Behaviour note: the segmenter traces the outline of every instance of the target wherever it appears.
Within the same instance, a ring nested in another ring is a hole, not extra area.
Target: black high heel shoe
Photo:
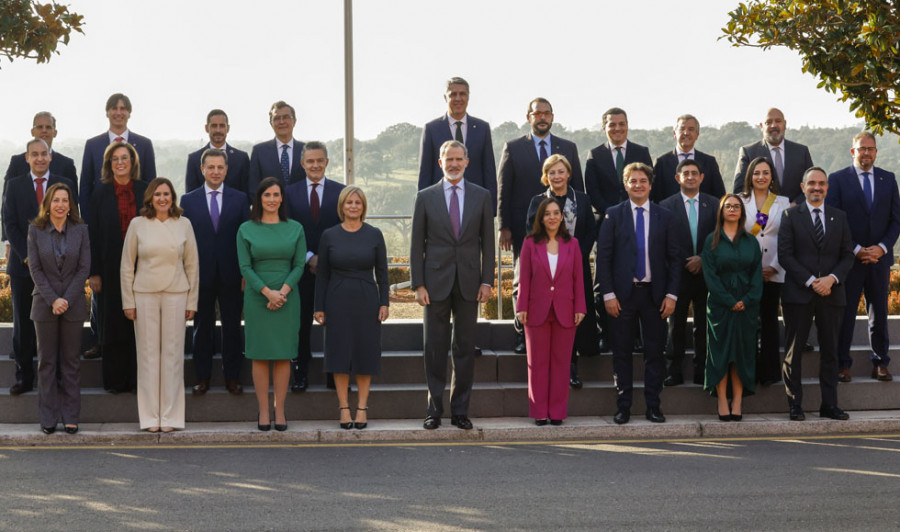
[[[353,428],[354,423],[355,422],[351,421],[346,423],[340,422],[339,421],[339,425],[341,429],[349,430],[349,429]],[[345,406],[347,407],[339,407],[339,410],[350,410],[350,406]]]
[[[354,428],[359,429],[365,429],[367,426],[367,422],[354,422],[353,424]],[[368,409],[367,407],[363,408],[364,407],[358,407],[357,410],[367,411]]]
[[[264,424],[259,423],[259,411],[258,414],[258,430],[263,431],[269,431],[271,428],[271,420],[268,424],[262,425]]]
[[[288,426],[286,420],[286,415],[285,418],[285,423],[283,424],[274,423],[274,427],[276,431],[282,432],[287,430]]]

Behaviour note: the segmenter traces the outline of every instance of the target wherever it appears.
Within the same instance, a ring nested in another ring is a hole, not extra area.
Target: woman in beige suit
[[[124,241],[121,266],[121,285],[123,308],[126,317],[135,322],[138,370],[138,406],[141,430],[169,432],[184,428],[185,406],[183,369],[185,321],[193,318],[198,302],[199,262],[194,234],[190,221],[181,216],[182,210],[176,205],[176,195],[172,183],[167,178],[157,178],[149,182],[140,213],[130,224]]]

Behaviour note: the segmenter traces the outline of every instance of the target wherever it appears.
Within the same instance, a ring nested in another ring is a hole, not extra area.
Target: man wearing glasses
[[[271,107],[269,113],[269,122],[275,134],[274,139],[257,144],[253,146],[250,159],[250,171],[247,190],[247,194],[251,199],[255,195],[259,182],[266,177],[276,177],[282,180],[285,186],[304,179],[306,174],[300,163],[300,156],[304,143],[293,139],[294,128],[297,122],[295,110],[292,106],[283,101],[277,101]]]

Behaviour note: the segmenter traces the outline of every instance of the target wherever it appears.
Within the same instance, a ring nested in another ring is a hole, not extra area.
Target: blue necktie
[[[540,149],[540,157],[542,165],[543,163],[548,157],[548,153],[546,149],[546,141],[542,139],[539,143]]]
[[[210,206],[210,213],[211,221],[215,231],[217,232],[220,215],[218,206],[217,195],[220,193],[217,191],[211,191]]]
[[[637,248],[637,262],[635,268],[635,277],[638,281],[642,281],[646,275],[646,258],[645,239],[645,224],[643,215],[644,207],[637,207],[635,221],[635,233]]]
[[[290,164],[289,157],[287,152],[288,146],[286,143],[282,148],[281,161],[280,159],[282,174],[286,184],[288,180],[290,175]]]
[[[870,172],[862,172],[863,180],[863,190],[867,205],[870,210],[872,206],[873,200],[873,194],[872,187],[869,180]]]

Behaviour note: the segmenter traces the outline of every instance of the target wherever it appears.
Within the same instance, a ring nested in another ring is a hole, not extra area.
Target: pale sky
[[[438,2],[423,0],[355,0],[354,7],[356,138],[370,139],[393,123],[409,122],[420,126],[444,112],[443,83],[449,76],[460,75],[471,83],[470,113],[497,125],[507,120],[524,123],[527,101],[541,95],[553,102],[556,121],[574,129],[596,126],[604,109],[615,106],[626,109],[632,129],[669,127],[678,114],[693,113],[704,126],[736,121],[757,123],[770,105],[783,109],[789,128],[803,126],[839,127],[861,123],[834,95],[816,89],[817,79],[800,71],[800,56],[787,50],[735,48],[717,39],[736,0],[695,0],[687,3],[658,0],[605,1],[461,0]],[[106,130],[105,99],[114,92],[125,92],[135,105],[129,128],[152,139],[206,139],[203,127],[208,110],[218,106],[230,113],[231,140],[261,141],[273,135],[266,119],[269,105],[280,98],[297,107],[299,122],[295,138],[328,140],[343,137],[343,2],[339,0],[297,1],[71,0],[70,8],[85,15],[85,35],[76,35],[47,65],[21,60],[0,63],[0,139],[25,144],[35,111],[50,110],[58,119],[59,139],[92,137]]]

